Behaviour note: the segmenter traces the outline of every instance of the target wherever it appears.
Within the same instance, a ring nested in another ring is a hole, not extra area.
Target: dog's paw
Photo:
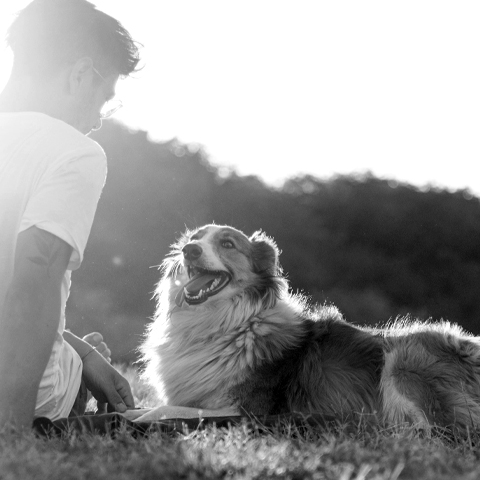
[[[138,422],[148,422],[179,418],[196,418],[222,416],[233,416],[238,415],[237,409],[232,408],[228,408],[217,410],[211,410],[194,408],[175,406],[160,406],[150,410],[133,421]]]

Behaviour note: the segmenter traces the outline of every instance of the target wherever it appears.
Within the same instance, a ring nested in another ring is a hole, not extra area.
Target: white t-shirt
[[[81,382],[82,362],[76,352],[62,337],[65,326],[65,307],[69,292],[71,271],[80,266],[98,202],[106,177],[106,156],[99,145],[66,123],[43,114],[34,112],[0,113],[0,311],[2,311],[7,289],[12,278],[17,235],[33,225],[57,236],[73,247],[68,269],[62,282],[61,301],[57,332],[51,356],[41,381],[37,399],[35,416],[47,416],[53,420],[68,416],[76,397]]]

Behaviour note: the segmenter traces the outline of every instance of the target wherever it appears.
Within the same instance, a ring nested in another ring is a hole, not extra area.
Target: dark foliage
[[[294,290],[308,294],[316,302],[334,302],[351,322],[362,324],[382,323],[408,313],[421,318],[446,319],[456,322],[476,334],[480,333],[480,223],[479,200],[464,191],[450,192],[433,189],[421,191],[411,186],[368,176],[361,177],[341,176],[325,181],[309,176],[290,179],[281,189],[270,188],[255,177],[221,176],[218,170],[209,164],[201,149],[193,149],[174,140],[164,143],[152,143],[145,132],[133,132],[118,124],[107,122],[94,138],[105,148],[109,163],[108,180],[102,196],[82,267],[74,273],[72,292],[67,309],[67,322],[74,332],[82,334],[92,330],[101,331],[114,352],[115,361],[132,361],[145,326],[154,311],[152,293],[159,278],[158,266],[185,227],[192,228],[208,223],[229,224],[249,234],[261,229],[274,238],[283,252],[280,260]]]

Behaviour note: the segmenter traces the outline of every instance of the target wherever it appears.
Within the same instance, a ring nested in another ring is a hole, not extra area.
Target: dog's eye
[[[235,246],[232,241],[228,240],[225,240],[221,242],[222,247],[229,249],[235,248]]]

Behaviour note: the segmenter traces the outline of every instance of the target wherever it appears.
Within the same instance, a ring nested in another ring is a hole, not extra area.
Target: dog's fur
[[[199,229],[187,232],[174,247],[170,257],[163,263],[163,277],[157,288],[158,309],[141,350],[146,364],[145,377],[171,405],[259,415],[290,412],[319,413],[343,419],[369,414],[384,425],[412,424],[420,427],[456,425],[460,429],[480,426],[480,341],[457,326],[444,322],[436,324],[400,321],[383,329],[360,328],[346,322],[334,306],[309,307],[305,298],[291,294],[278,261],[279,251],[274,241],[258,231],[249,238],[239,231],[227,226],[208,225]],[[228,272],[231,281],[215,295],[199,299],[189,293],[188,268],[195,266],[206,270]]]

